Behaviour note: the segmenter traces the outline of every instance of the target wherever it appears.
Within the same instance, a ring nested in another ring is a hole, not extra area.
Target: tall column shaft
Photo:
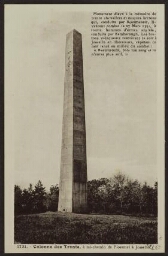
[[[59,202],[58,209],[59,211],[76,212],[86,212],[87,208],[87,172],[86,149],[86,140],[85,117],[84,87],[83,76],[83,67],[82,44],[82,37],[80,33],[74,30],[68,34],[66,39],[65,68],[64,97],[63,123],[62,132],[61,166],[60,175]]]

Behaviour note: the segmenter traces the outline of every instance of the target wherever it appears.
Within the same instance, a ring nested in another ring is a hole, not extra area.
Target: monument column
[[[60,176],[59,194],[59,198],[58,211],[73,212],[77,212],[82,213],[87,211],[87,171],[86,148],[85,112],[84,91],[83,72],[83,67],[82,44],[82,37],[80,33],[74,30],[67,34],[66,41],[65,66],[64,98],[63,120],[62,133],[61,165]]]

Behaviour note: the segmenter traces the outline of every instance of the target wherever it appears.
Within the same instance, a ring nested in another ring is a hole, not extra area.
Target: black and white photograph
[[[164,252],[164,220],[164,112],[164,4],[104,5],[42,5],[5,5],[5,201],[5,252],[29,253],[80,252],[94,253],[99,252],[126,252],[151,253]]]

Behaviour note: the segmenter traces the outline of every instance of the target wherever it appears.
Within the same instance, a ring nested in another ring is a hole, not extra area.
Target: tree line
[[[31,183],[28,188],[29,189],[23,189],[23,190],[17,185],[15,185],[14,192],[15,200],[14,198],[15,208],[15,214],[39,213],[41,212],[50,211],[57,211],[58,205],[59,188],[58,185],[52,186],[51,185],[50,190],[51,191],[47,192],[41,181],[40,182],[40,179],[33,189],[33,187]]]
[[[120,172],[109,179],[106,178],[96,179],[87,182],[88,191],[87,189],[88,211],[89,213],[110,214],[120,214],[143,215],[157,215],[157,182],[155,182],[154,186],[149,186],[146,182],[142,184],[137,180],[133,180]],[[50,187],[49,193],[47,192],[41,181],[38,181],[34,188],[31,183],[28,188],[22,190],[17,184],[14,188],[15,204],[15,214],[22,214],[37,213],[49,211],[58,211],[58,206],[59,188],[57,184]]]

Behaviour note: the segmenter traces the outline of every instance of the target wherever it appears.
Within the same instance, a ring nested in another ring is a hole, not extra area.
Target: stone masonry
[[[82,36],[77,30],[73,30],[67,34],[66,41],[65,64],[64,98],[63,120],[62,133],[61,163],[60,177],[59,194],[59,198],[58,211],[72,212],[81,213],[87,212],[87,171],[86,148],[86,140],[85,117],[84,85],[83,76],[83,67],[82,44]]]

